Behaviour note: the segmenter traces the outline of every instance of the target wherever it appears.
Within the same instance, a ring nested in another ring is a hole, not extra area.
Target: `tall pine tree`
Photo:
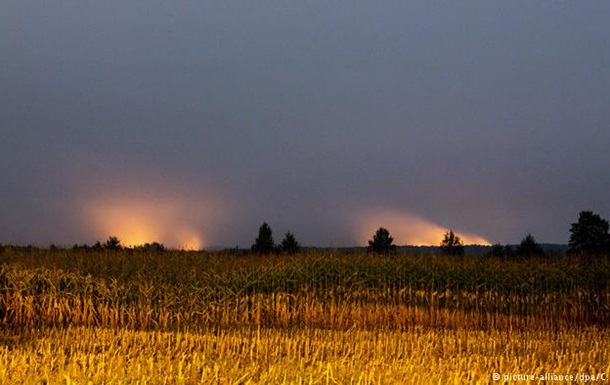
[[[272,253],[275,249],[275,245],[272,234],[272,231],[269,225],[265,221],[260,227],[258,236],[255,240],[255,242],[252,246],[252,251],[261,254],[267,254]]]

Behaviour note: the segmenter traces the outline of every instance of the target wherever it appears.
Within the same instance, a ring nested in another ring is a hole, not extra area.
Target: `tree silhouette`
[[[295,237],[291,232],[287,232],[284,237],[280,245],[281,250],[286,253],[289,254],[294,254],[299,252],[301,247],[300,245],[297,241]]]
[[[269,225],[265,221],[260,227],[258,236],[252,246],[252,251],[261,254],[268,254],[273,252],[275,248],[275,245],[272,234],[272,231]]]
[[[505,255],[505,246],[504,246],[500,244],[495,244],[493,245],[492,245],[491,249],[487,254],[488,256],[495,257],[504,257]]]
[[[517,248],[515,255],[520,257],[543,256],[546,254],[540,245],[531,234],[528,234],[521,242]]]
[[[493,245],[492,245],[491,249],[486,255],[491,257],[508,258],[512,257],[514,254],[512,247],[509,245],[503,245],[498,243]]]
[[[599,215],[595,214],[591,211],[584,211],[579,214],[579,219],[577,223],[573,223],[570,230],[571,234],[569,242],[569,253],[574,253],[588,255],[597,255],[610,252],[610,243],[609,224],[607,220],[602,219]]]
[[[453,230],[449,230],[444,236],[443,240],[441,242],[440,246],[442,254],[447,255],[460,256],[464,255],[465,251],[463,243],[460,237],[454,234]]]
[[[135,250],[146,252],[158,252],[158,253],[166,251],[166,250],[165,246],[161,243],[154,241],[156,242],[149,243],[145,243],[141,245],[134,247]]]
[[[373,238],[367,242],[369,245],[367,249],[370,252],[385,254],[394,253],[396,250],[396,245],[393,244],[393,238],[387,229],[380,227],[373,236]]]
[[[122,249],[122,246],[120,240],[115,236],[110,236],[106,242],[104,243],[103,247],[108,250],[118,250]]]

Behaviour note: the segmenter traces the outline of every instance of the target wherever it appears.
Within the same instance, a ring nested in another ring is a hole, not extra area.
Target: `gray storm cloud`
[[[448,228],[488,242],[517,242],[529,232],[542,242],[567,242],[569,226],[583,209],[609,217],[610,72],[610,5],[606,2],[567,3],[519,1],[499,4],[482,1],[432,3],[427,1],[329,2],[255,2],[247,1],[183,3],[122,1],[117,2],[48,1],[40,4],[24,1],[4,2],[0,16],[0,211],[0,243],[67,244],[89,242],[116,232],[142,233],[132,241],[157,237],[169,243],[249,247],[261,222],[270,222],[277,238],[291,230],[304,245],[349,246],[364,243],[375,226],[391,227],[403,242],[420,242],[412,229]]]

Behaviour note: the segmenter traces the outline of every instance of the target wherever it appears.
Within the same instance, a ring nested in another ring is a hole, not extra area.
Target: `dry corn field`
[[[483,257],[387,256],[310,251],[294,256],[262,256],[196,252],[145,253],[126,250],[118,252],[82,250],[28,250],[5,248],[0,254],[0,384],[255,384],[374,384],[551,383],[585,383],[590,377],[603,384],[610,376],[610,259],[563,257],[506,261]],[[567,374],[576,377],[562,381]]]

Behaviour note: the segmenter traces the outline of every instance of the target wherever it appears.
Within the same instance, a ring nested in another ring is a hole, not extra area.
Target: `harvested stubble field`
[[[185,384],[312,383],[321,384],[418,383],[504,383],[505,375],[597,375],[606,380],[610,374],[610,259],[565,257],[505,261],[493,258],[471,257],[349,255],[330,252],[307,252],[293,256],[243,256],[198,252],[143,253],[134,251],[24,250],[7,248],[0,253],[0,383],[14,384],[131,384]],[[501,376],[499,382],[493,379],[494,372]]]

